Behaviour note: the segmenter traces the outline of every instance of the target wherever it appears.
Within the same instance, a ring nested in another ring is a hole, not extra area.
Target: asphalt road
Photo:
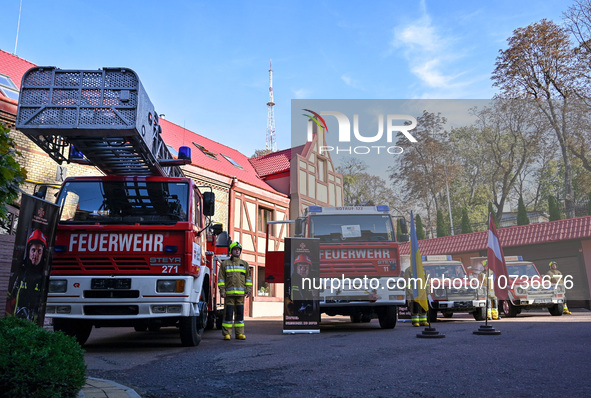
[[[165,328],[158,332],[136,332],[132,329],[114,328],[94,329],[85,347],[88,375],[112,380],[132,388],[144,398],[201,397],[225,396],[232,397],[340,397],[363,396],[379,397],[408,396],[412,397],[475,396],[516,397],[591,396],[591,312],[579,309],[570,316],[552,317],[546,312],[525,312],[516,318],[506,318],[488,323],[502,332],[497,336],[481,336],[473,334],[483,322],[477,322],[467,315],[456,315],[451,320],[441,318],[434,326],[447,337],[439,339],[420,339],[415,336],[425,328],[414,328],[408,323],[399,322],[394,330],[380,330],[377,320],[363,324],[351,324],[347,317],[323,318],[320,334],[283,335],[281,318],[246,319],[247,341],[223,341],[219,330],[207,331],[199,347],[189,348],[181,347],[176,328]]]

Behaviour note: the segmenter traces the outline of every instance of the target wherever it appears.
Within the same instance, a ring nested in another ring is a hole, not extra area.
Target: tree
[[[531,99],[547,120],[555,134],[560,145],[565,171],[565,201],[567,217],[574,218],[572,174],[569,146],[572,134],[568,120],[572,100],[576,98],[576,87],[581,83],[580,58],[571,47],[567,31],[550,20],[544,19],[525,28],[517,28],[508,40],[508,49],[500,51],[493,74],[494,86],[500,87],[502,95],[511,98]]]
[[[448,236],[447,227],[445,221],[445,219],[441,210],[438,210],[437,213],[437,219],[436,217],[437,223],[437,237],[439,237]]]
[[[409,146],[407,138],[401,137],[396,144],[401,147],[405,147],[403,153],[399,156],[400,161],[399,165],[389,167],[390,178],[405,194],[405,198],[407,202],[411,201],[425,209],[427,214],[426,225],[434,226],[433,217],[435,209],[439,208],[439,204],[445,200],[446,181],[454,181],[457,173],[457,167],[449,161],[453,150],[448,138],[448,133],[443,129],[447,120],[439,113],[435,114],[424,110],[422,115],[417,116],[417,125],[413,131],[413,136],[419,141]]]
[[[523,199],[520,195],[518,203],[517,221],[517,225],[526,225],[530,224],[530,221],[527,214],[527,211],[524,204]]]
[[[253,155],[252,154],[251,158],[255,158],[261,156],[266,155],[273,152],[272,150],[268,149],[257,149]]]
[[[488,205],[488,214],[492,214],[494,222],[496,227],[500,227],[499,224],[499,220],[496,215],[497,214],[494,210],[493,205],[493,203],[489,202]],[[488,215],[487,217],[487,227],[488,225]]]
[[[461,228],[461,232],[462,234],[469,233],[473,232],[471,224],[469,218],[467,209],[464,207],[462,210]]]
[[[0,219],[5,219],[7,214],[7,209],[6,205],[14,202],[18,198],[19,190],[19,186],[26,180],[26,170],[17,162],[16,158],[22,155],[15,149],[13,140],[9,135],[9,129],[0,124]]]
[[[560,220],[561,218],[560,209],[558,203],[556,199],[553,195],[549,195],[548,197],[549,213],[549,221],[553,221]]]
[[[591,191],[588,196],[588,215],[591,215]]]
[[[417,238],[418,240],[422,240],[425,239],[425,232],[422,220],[419,214],[417,214],[415,218],[415,223]],[[590,201],[591,199],[591,193],[590,195]]]

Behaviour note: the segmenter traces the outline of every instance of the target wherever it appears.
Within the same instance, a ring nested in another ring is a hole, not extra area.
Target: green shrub
[[[31,322],[13,317],[0,318],[0,397],[31,397],[48,398],[75,397],[86,381],[86,366],[84,362],[84,352],[75,339],[60,332],[50,332],[43,329]]]

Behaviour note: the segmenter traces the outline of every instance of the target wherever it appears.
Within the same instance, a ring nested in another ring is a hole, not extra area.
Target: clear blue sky
[[[496,92],[491,86],[490,77],[498,51],[506,46],[506,40],[514,30],[545,18],[560,22],[571,1],[497,1],[481,2],[428,0],[424,1],[284,1],[100,0],[22,0],[22,11],[16,55],[39,65],[50,65],[65,69],[96,69],[106,66],[126,66],[138,73],[158,113],[166,114],[168,120],[239,150],[249,156],[265,146],[267,114],[269,59],[273,58],[276,127],[279,150],[290,146],[290,99],[324,99],[489,98]],[[14,53],[20,0],[1,0],[0,49]]]

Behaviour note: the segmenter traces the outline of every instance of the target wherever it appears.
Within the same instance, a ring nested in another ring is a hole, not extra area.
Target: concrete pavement
[[[78,398],[142,398],[132,389],[109,380],[88,377],[86,383],[78,394]]]

